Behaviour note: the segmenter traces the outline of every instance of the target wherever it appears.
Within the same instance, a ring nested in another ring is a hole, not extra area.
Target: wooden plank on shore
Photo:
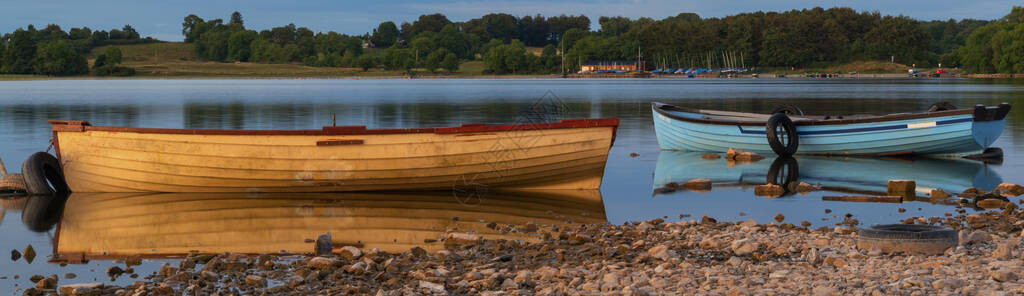
[[[892,203],[902,203],[902,196],[823,196],[822,199],[824,201],[836,201],[859,202],[869,202]]]

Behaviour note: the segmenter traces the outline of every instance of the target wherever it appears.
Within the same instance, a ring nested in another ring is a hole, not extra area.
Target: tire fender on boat
[[[24,161],[22,168],[22,173],[25,183],[27,192],[31,195],[63,195],[71,192],[67,184],[59,162],[53,155],[45,152],[38,152],[33,154]]]
[[[796,153],[799,145],[799,140],[795,125],[789,117],[784,113],[774,113],[769,119],[766,126],[766,134],[769,145],[776,154],[783,157],[791,156]]]

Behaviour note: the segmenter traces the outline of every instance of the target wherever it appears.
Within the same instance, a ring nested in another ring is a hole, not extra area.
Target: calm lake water
[[[953,193],[974,186],[990,189],[1000,182],[1024,183],[1024,113],[1024,82],[1008,80],[933,79],[733,80],[717,79],[561,80],[450,80],[89,80],[0,82],[0,155],[10,171],[18,171],[22,160],[35,151],[46,151],[51,132],[46,119],[86,120],[96,125],[177,128],[260,129],[319,129],[337,116],[337,125],[366,125],[369,129],[458,125],[466,123],[516,123],[537,103],[562,105],[565,118],[619,117],[622,123],[610,155],[601,192],[573,194],[490,195],[468,204],[442,193],[287,195],[253,197],[225,195],[73,195],[66,199],[3,199],[0,250],[24,250],[30,243],[38,255],[31,264],[24,259],[0,261],[0,289],[15,290],[32,285],[26,278],[34,274],[59,274],[62,283],[109,281],[103,271],[115,261],[99,260],[64,266],[46,262],[57,250],[65,257],[94,250],[120,250],[158,257],[197,249],[242,252],[307,252],[313,247],[302,240],[330,230],[336,239],[370,247],[404,249],[451,227],[483,231],[485,222],[559,221],[623,223],[660,217],[694,219],[707,215],[722,220],[754,219],[765,223],[781,212],[789,223],[810,222],[816,227],[836,225],[847,212],[864,224],[892,223],[913,216],[936,216],[956,210],[955,205],[922,201],[891,204],[822,201],[822,196],[845,194],[835,192],[884,192],[886,179],[917,179],[919,189],[940,188]],[[766,112],[778,103],[796,104],[808,114],[896,113],[920,111],[941,100],[963,107],[1008,102],[1014,105],[1001,138],[995,143],[1007,153],[1002,165],[948,159],[860,159],[798,157],[799,180],[823,185],[833,190],[778,198],[755,197],[751,185],[764,183],[772,170],[773,158],[746,165],[729,166],[723,160],[706,161],[697,153],[659,151],[651,121],[650,101],[713,109]],[[716,188],[708,193],[684,192],[652,194],[656,187],[695,178],[712,178]],[[163,260],[149,260],[135,271],[144,276],[158,269]],[[123,276],[116,283],[130,283],[133,279]],[[64,279],[66,273],[76,273],[77,279]],[[418,224],[420,228],[393,226]]]

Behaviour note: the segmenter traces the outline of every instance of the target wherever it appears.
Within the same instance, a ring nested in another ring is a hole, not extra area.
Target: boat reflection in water
[[[72,194],[64,203],[63,214],[56,226],[53,250],[58,261],[79,262],[92,259],[106,259],[137,255],[145,257],[173,257],[186,255],[191,252],[212,253],[280,254],[312,252],[314,244],[308,240],[330,231],[335,245],[352,245],[364,248],[377,248],[390,252],[408,251],[412,246],[420,246],[430,251],[444,249],[442,239],[447,231],[476,233],[486,239],[510,239],[533,240],[539,236],[502,232],[486,227],[489,222],[522,224],[532,221],[542,225],[563,225],[568,221],[575,223],[606,223],[606,216],[600,193],[595,190],[552,190],[508,193],[491,192],[463,199],[450,192],[355,193],[326,194],[322,193],[288,194],[139,194],[117,193]],[[58,204],[62,200],[49,200]]]
[[[796,181],[819,185],[823,190],[863,194],[886,195],[888,180],[915,180],[918,196],[929,196],[931,189],[940,189],[949,193],[959,193],[968,188],[974,187],[990,191],[1003,181],[995,171],[987,169],[986,163],[965,159],[927,158],[900,158],[892,159],[874,158],[802,156],[795,158],[770,158],[747,164],[729,163],[724,159],[710,160],[700,157],[706,153],[696,152],[662,151],[658,158],[653,182],[656,190],[671,182],[681,183],[698,178],[709,178],[714,188],[754,186],[768,183],[782,185],[790,192]]]

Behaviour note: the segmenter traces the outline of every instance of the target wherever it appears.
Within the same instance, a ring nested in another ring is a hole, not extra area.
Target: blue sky
[[[674,0],[595,1],[591,0],[566,1],[562,0],[490,1],[458,0],[423,1],[399,0],[354,1],[298,0],[201,1],[197,0],[176,1],[106,0],[83,1],[67,0],[46,0],[24,1],[5,0],[1,4],[0,32],[9,32],[32,23],[40,28],[50,23],[58,24],[66,30],[72,27],[87,26],[91,28],[108,30],[130,24],[143,35],[165,40],[181,40],[181,23],[184,16],[193,13],[205,19],[220,18],[227,19],[232,11],[241,11],[247,28],[262,29],[293,23],[310,28],[315,31],[335,31],[348,34],[361,34],[369,31],[382,21],[391,20],[398,23],[415,20],[419,15],[440,12],[453,21],[462,21],[493,12],[504,12],[519,16],[539,13],[546,16],[562,14],[584,14],[592,19],[592,29],[598,29],[597,17],[619,15],[634,18],[644,16],[658,19],[684,12],[694,12],[704,17],[716,17],[759,10],[779,11],[820,6],[824,7],[843,6],[866,11],[878,11],[884,14],[901,14],[924,20],[962,18],[995,19],[1006,15],[1014,5],[1024,6],[1024,1],[998,0],[965,1],[941,0],[831,0],[819,1],[797,0],[761,1],[753,0]]]

